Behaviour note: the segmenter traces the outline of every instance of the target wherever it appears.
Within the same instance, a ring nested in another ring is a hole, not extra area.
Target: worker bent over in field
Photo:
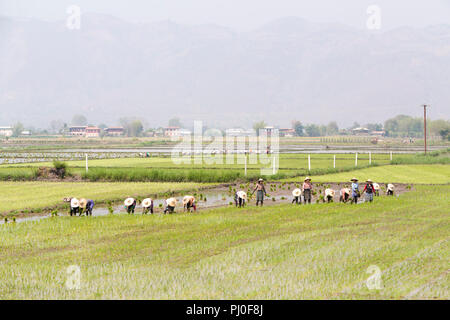
[[[328,203],[333,202],[334,194],[335,196],[335,191],[331,189],[327,188],[325,191],[325,196],[324,201],[325,199]]]
[[[292,203],[301,204],[301,189],[297,188],[292,191],[293,198],[294,197],[292,201]]]
[[[170,213],[168,214],[174,213],[177,201],[177,199],[175,198],[170,198],[166,200],[166,207],[164,211],[164,213]]]
[[[135,208],[137,203],[135,199],[133,198],[127,198],[124,202],[124,204],[128,214],[134,214]]]
[[[88,199],[86,205],[86,216],[92,216],[92,213],[94,205],[94,201],[90,199]]]
[[[348,202],[348,201],[350,197],[350,189],[348,188],[342,188],[340,191],[340,202],[344,202],[344,203]]]
[[[365,201],[368,202],[372,202],[375,191],[372,180],[368,179],[366,182],[366,186],[365,184],[363,191],[363,195],[365,192]]]
[[[191,208],[193,208],[195,213],[196,210],[195,197],[191,196],[185,196],[183,199],[183,203],[184,211],[186,211],[191,212]]]
[[[386,185],[387,191],[387,195],[389,196],[393,196],[394,194],[394,185],[392,184],[388,184]]]
[[[70,216],[76,215],[74,216],[76,216],[79,211],[79,200],[76,198],[72,198],[70,202]]]
[[[258,203],[260,203],[262,207],[263,205],[264,197],[266,194],[266,192],[265,187],[263,183],[263,179],[259,179],[254,190],[253,189],[252,196],[254,192],[257,191],[256,207],[257,205],[258,207]]]
[[[143,200],[141,204],[142,204],[143,212],[141,213],[146,214],[149,212],[152,214],[153,214],[153,200],[149,198],[147,198]]]
[[[352,185],[351,184],[352,194],[352,203],[355,203],[355,205],[358,201],[359,196],[360,198],[360,193],[359,188],[358,179],[354,178],[351,179]]]
[[[374,196],[379,196],[380,186],[378,183],[373,183],[374,191]]]
[[[235,194],[234,198],[236,207],[241,207],[245,206],[246,201],[247,197],[247,194],[243,191],[237,191]]]
[[[311,178],[307,177],[304,180],[303,186],[302,186],[304,198],[304,203],[311,203],[312,195],[312,187]]]

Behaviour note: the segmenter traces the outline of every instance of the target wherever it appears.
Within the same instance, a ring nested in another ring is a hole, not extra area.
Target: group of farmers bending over
[[[380,189],[380,185],[368,179],[361,192],[357,177],[351,179],[351,188],[343,187],[339,193],[340,195],[339,202],[346,202],[351,201],[351,203],[357,203],[359,198],[365,193],[365,202],[372,202],[374,197],[375,196],[379,196]],[[312,199],[313,191],[313,187],[310,177],[306,177],[301,188],[297,188],[292,191],[293,198],[292,203],[301,204],[303,195],[303,202],[306,204],[310,204]],[[264,186],[263,179],[259,179],[251,195],[253,195],[255,191],[257,192],[256,199],[256,206],[263,205],[264,198],[267,194]],[[236,207],[241,207],[245,206],[247,199],[247,194],[243,191],[236,191],[234,198]],[[329,202],[333,201],[335,194],[335,190],[329,188],[325,189],[324,201]],[[394,184],[386,184],[386,194],[391,197],[394,193]]]
[[[94,201],[90,200],[73,198],[64,198],[64,202],[70,202],[70,216],[82,215],[84,212],[88,216],[92,215],[92,211],[94,206]],[[195,212],[197,210],[195,197],[187,195],[182,199],[184,210],[190,212],[192,208]],[[147,198],[141,201],[142,211],[143,214],[154,214],[154,202],[152,198]],[[134,214],[137,204],[137,200],[131,197],[127,197],[124,202],[124,206],[128,214]],[[170,198],[164,201],[166,205],[163,213],[173,213],[177,204],[178,200],[175,198]]]
[[[379,196],[381,186],[368,178],[361,192],[357,178],[351,178],[351,188],[345,187],[339,190],[339,202],[345,202],[357,203],[359,198],[365,195],[365,202],[372,202],[375,196]],[[88,216],[92,215],[92,211],[94,207],[94,201],[89,199],[65,198],[63,200],[70,203],[70,215],[81,215],[84,213]],[[292,203],[301,204],[303,195],[303,201],[306,205],[311,203],[313,192],[313,186],[310,177],[306,177],[301,188],[297,188],[292,191],[293,198]],[[259,179],[251,195],[256,192],[256,206],[262,206],[264,202],[264,197],[267,195],[263,179]],[[186,195],[182,200],[184,211],[191,212],[191,208],[196,212],[196,200],[194,196]],[[141,201],[142,211],[143,214],[154,214],[154,202],[152,198],[147,198]],[[247,193],[244,191],[237,191],[234,196],[235,206],[242,207],[246,205],[247,199]],[[137,204],[137,200],[131,197],[127,197],[124,202],[124,207],[129,214],[134,214]],[[164,213],[174,213],[178,200],[173,197],[165,200],[165,204]],[[327,202],[332,202],[335,195],[335,190],[328,188],[324,191],[323,201]],[[394,184],[386,184],[386,195],[393,195],[394,191]]]

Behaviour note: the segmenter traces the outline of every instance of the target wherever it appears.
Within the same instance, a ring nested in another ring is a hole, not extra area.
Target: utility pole
[[[426,108],[429,107],[425,104],[423,105],[424,111],[424,152],[426,155],[427,151],[427,137],[426,120]]]

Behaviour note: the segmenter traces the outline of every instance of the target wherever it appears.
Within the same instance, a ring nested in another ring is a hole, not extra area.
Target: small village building
[[[375,131],[371,131],[370,134],[374,136],[384,137],[386,133],[384,130],[377,131],[373,130]]]
[[[86,126],[73,126],[69,128],[69,134],[73,136],[85,136],[86,132]]]
[[[111,136],[120,136],[124,135],[124,128],[122,127],[108,127],[110,128],[106,128],[105,131],[106,135]]]
[[[86,127],[85,132],[85,136],[88,138],[93,138],[100,137],[100,135],[101,129],[97,127]]]
[[[279,133],[281,137],[294,137],[296,134],[295,130],[290,128],[281,128],[283,129],[279,129]]]
[[[180,128],[181,127],[172,126],[170,127],[165,127],[164,130],[164,136],[168,137],[179,136]]]
[[[354,128],[352,131],[354,135],[369,135],[370,130],[367,128],[361,127],[357,127],[359,128]]]
[[[6,127],[0,127],[0,136],[2,136],[9,137],[13,135],[13,128],[8,126],[4,126]]]

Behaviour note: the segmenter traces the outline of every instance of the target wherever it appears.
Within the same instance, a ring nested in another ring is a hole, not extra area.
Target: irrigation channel
[[[234,190],[242,190],[246,191],[245,188],[240,188],[240,184],[225,184],[220,186],[202,190],[197,192],[196,197],[197,210],[216,208],[230,206],[234,206]],[[286,204],[291,203],[293,199],[292,192],[298,185],[301,185],[300,181],[289,183],[266,183],[266,189],[268,196],[265,198],[264,205]],[[339,202],[339,190],[344,187],[349,187],[350,183],[346,182],[340,183],[313,183],[313,189],[315,192],[312,197],[311,205],[314,205],[323,203],[322,199],[318,199],[323,196],[325,188],[330,188],[336,191],[332,202]],[[16,223],[27,222],[34,222],[51,217],[51,213],[42,215],[36,215],[16,218]],[[94,206],[92,217],[109,215],[109,209],[103,204]],[[413,185],[403,184],[395,184],[395,196],[397,197],[403,193],[414,189]],[[153,199],[154,203],[154,214],[162,214],[165,206],[165,198],[159,199]],[[113,203],[114,214],[128,214],[123,203]],[[183,212],[182,199],[185,194],[172,196],[178,200],[177,206],[174,214]],[[249,198],[245,206],[255,206],[256,194]],[[142,214],[142,206],[138,204],[135,210],[135,214]],[[384,183],[379,185],[383,187],[380,191],[380,197],[385,197]],[[58,216],[67,216],[69,212],[58,210]],[[365,203],[364,196],[359,199],[358,204]],[[5,220],[1,220],[0,224],[4,224]],[[375,202],[378,197],[374,197]],[[359,188],[362,189],[362,183]],[[230,192],[230,187],[231,185],[232,191]]]

